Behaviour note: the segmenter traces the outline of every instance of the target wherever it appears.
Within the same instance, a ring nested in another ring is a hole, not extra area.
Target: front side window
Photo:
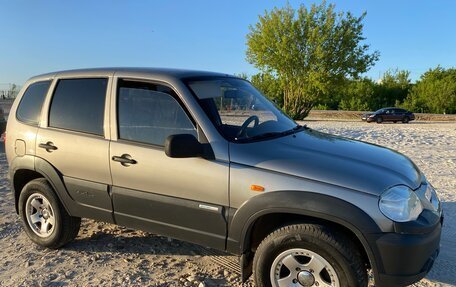
[[[49,115],[49,126],[64,129],[98,135],[103,135],[103,126],[105,102],[108,79],[104,78],[92,78],[90,79],[64,79],[58,81],[52,100]]]
[[[119,138],[121,139],[154,145],[163,146],[167,137],[171,135],[180,134],[189,134],[197,136],[196,130],[193,124],[177,100],[177,96],[171,88],[161,85],[132,81],[120,80],[118,86],[118,99],[117,105]]]
[[[50,85],[51,81],[43,81],[31,84],[27,89],[22,98],[18,107],[16,115],[18,120],[25,123],[32,125],[38,125],[41,112],[42,106]]]
[[[225,138],[231,141],[247,141],[264,139],[288,134],[293,131],[299,126],[262,95],[247,81],[235,78],[216,78],[206,79],[188,79],[185,81],[194,94],[212,122],[218,129]]]

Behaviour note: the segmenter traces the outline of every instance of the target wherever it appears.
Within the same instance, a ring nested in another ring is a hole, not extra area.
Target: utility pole
[[[11,83],[0,83],[0,95],[1,99],[5,99],[7,95],[9,89],[10,91],[11,87]],[[3,88],[3,86],[8,86],[8,89]]]

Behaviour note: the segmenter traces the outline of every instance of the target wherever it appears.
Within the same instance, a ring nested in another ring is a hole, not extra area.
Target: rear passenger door
[[[395,113],[396,119],[397,121],[401,121],[404,117],[405,113],[405,110],[401,109],[395,109]]]
[[[51,88],[53,92],[51,97],[47,101],[45,112],[47,116],[42,122],[37,134],[36,147],[36,155],[53,165],[62,175],[64,182],[71,197],[74,201],[80,214],[72,214],[105,221],[112,222],[112,206],[108,187],[111,183],[111,177],[109,167],[109,130],[106,130],[105,121],[108,117],[107,108],[107,92],[110,85],[109,77],[97,77],[95,78],[65,78],[56,80]]]
[[[225,215],[228,204],[228,180],[229,164],[200,158],[168,158],[164,151],[164,141],[171,134],[191,134],[198,138],[197,126],[173,89],[166,85],[134,80],[118,80],[117,85],[117,101],[111,110],[113,115],[112,123],[116,123],[110,148],[111,168],[113,183],[112,189],[115,219],[118,224],[141,229],[221,249],[225,249],[226,223]],[[119,158],[129,159],[122,163]]]
[[[392,121],[394,120],[394,116],[393,111],[392,109],[386,109],[384,112],[383,120],[386,121]]]
[[[400,112],[398,109],[391,109],[391,119],[392,121],[396,121],[400,120],[401,117]]]

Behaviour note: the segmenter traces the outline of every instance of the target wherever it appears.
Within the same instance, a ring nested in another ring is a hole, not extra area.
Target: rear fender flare
[[[11,185],[11,189],[15,198],[16,212],[18,209],[17,203],[19,198],[16,198],[16,194],[14,181],[14,177],[15,173],[19,170],[31,170],[36,172],[40,174],[50,183],[65,209],[71,215],[75,214],[75,211],[71,207],[76,205],[70,203],[74,202],[72,198],[69,195],[67,190],[65,186],[61,175],[50,163],[45,160],[41,158],[29,155],[26,155],[21,157],[17,157],[11,162],[9,170]]]

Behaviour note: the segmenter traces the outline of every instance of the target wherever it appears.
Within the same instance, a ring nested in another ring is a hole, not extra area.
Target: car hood
[[[386,189],[396,185],[403,184],[415,189],[419,187],[422,180],[420,172],[414,163],[407,157],[393,150],[376,145],[323,133],[311,129],[307,129],[288,136],[256,142],[230,145],[230,160],[234,163],[251,166],[276,172],[344,187],[376,195],[380,195]]]

